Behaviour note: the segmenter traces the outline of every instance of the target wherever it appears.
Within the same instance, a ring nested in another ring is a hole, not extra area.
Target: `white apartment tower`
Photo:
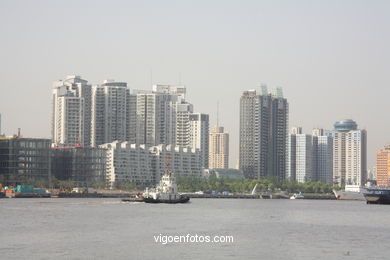
[[[201,154],[202,160],[202,167],[206,169],[209,168],[209,115],[200,113],[194,113],[189,116],[191,129],[190,134],[190,147],[195,149],[199,149]]]
[[[137,144],[144,144],[148,146],[154,146],[160,144],[172,144],[175,142],[176,120],[176,109],[175,104],[181,99],[176,95],[161,93],[152,93],[144,92],[146,93],[136,93],[136,105],[136,126],[135,124],[136,134],[135,138]]]
[[[290,134],[289,143],[289,155],[289,170],[287,175],[291,180],[303,183],[304,182],[312,181],[314,179],[313,164],[313,153],[312,136],[302,133],[302,127],[293,127]]]
[[[224,127],[217,126],[213,127],[209,136],[209,169],[220,168],[229,168],[229,134],[224,131]]]
[[[181,99],[185,100],[186,98],[186,87],[182,85],[176,85],[178,86],[170,85],[164,85],[158,84],[152,86],[153,92],[158,93],[162,93],[176,95],[181,97]]]
[[[333,138],[330,132],[326,130],[316,128],[318,129],[313,129],[312,134],[313,142],[313,160],[314,158],[313,167],[313,171],[315,174],[313,181],[319,181],[324,182],[328,184],[333,184]]]
[[[344,119],[346,120],[337,121],[334,125],[335,129],[332,134],[334,139],[333,158],[333,183],[340,185],[344,184],[364,186],[365,185],[367,176],[367,135],[366,130],[358,130],[356,122],[350,119]]]
[[[129,134],[128,131],[129,124],[130,108],[129,104],[130,100],[129,90],[127,88],[127,83],[123,82],[116,82],[113,80],[105,80],[102,85],[97,85],[92,87],[92,116],[91,139],[91,143],[93,147],[106,143],[110,143],[114,141],[118,141],[122,142],[127,140]]]
[[[54,83],[53,87],[52,102],[52,142],[58,146],[73,146],[77,145],[86,146],[90,146],[91,112],[91,86],[79,76],[68,76],[65,80],[61,80]]]
[[[191,127],[190,116],[193,112],[193,105],[185,102],[181,103],[177,103],[175,104],[176,120],[175,141],[174,145],[185,146],[190,146],[191,144]]]

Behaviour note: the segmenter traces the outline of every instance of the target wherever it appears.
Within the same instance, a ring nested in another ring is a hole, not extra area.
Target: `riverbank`
[[[182,194],[185,195],[191,198],[195,198],[216,199],[289,199],[292,194],[290,195],[272,194],[266,197],[261,195],[255,194],[256,195],[246,194],[231,194],[227,195],[219,194],[207,194],[187,193]],[[311,193],[307,194],[302,194],[304,197],[301,199],[322,200],[334,200],[336,199],[334,195],[332,194],[320,194]]]

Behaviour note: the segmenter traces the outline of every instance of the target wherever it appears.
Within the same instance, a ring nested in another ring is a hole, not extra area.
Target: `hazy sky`
[[[334,121],[344,118],[351,118],[368,131],[368,148],[369,168],[375,163],[375,150],[390,141],[390,1],[327,0],[287,1],[183,1],[29,1],[1,0],[0,5],[0,112],[2,116],[3,133],[9,134],[16,133],[18,127],[22,127],[22,135],[30,137],[50,137],[51,92],[52,82],[69,74],[78,74],[95,85],[107,78],[126,81],[131,89],[151,89],[151,70],[153,83],[174,84],[181,82],[187,86],[188,100],[193,103],[196,111],[210,114],[212,126],[216,121],[216,102],[220,102],[220,123],[231,133],[230,165],[235,166],[238,157],[239,101],[242,91],[257,88],[263,82],[270,87],[281,86],[290,104],[290,126],[302,126],[308,134],[314,126],[332,129]]]

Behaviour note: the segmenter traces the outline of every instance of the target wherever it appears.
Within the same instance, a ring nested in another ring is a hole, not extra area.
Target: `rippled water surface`
[[[360,201],[266,200],[210,199],[192,199],[191,203],[171,205],[165,204],[123,203],[118,199],[0,199],[0,259],[390,259],[390,205],[368,205]],[[165,235],[228,235],[234,237],[234,243],[170,243],[166,245],[155,242],[154,236]]]

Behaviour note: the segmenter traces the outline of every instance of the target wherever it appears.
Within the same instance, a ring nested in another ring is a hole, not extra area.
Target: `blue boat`
[[[377,187],[379,188],[368,188],[363,194],[366,200],[367,204],[390,204],[390,188],[381,188]]]

